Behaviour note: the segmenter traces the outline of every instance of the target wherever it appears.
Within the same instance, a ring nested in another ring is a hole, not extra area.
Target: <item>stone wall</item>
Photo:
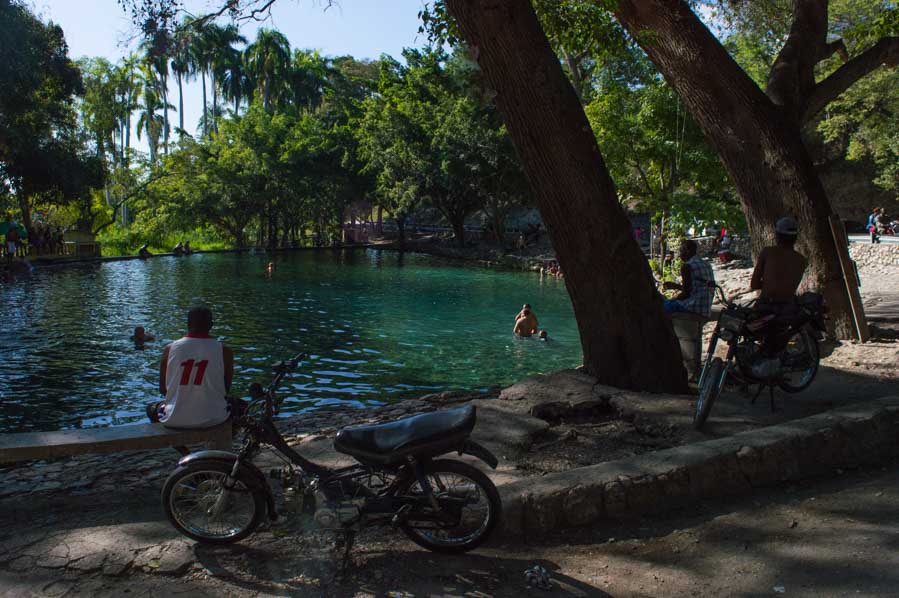
[[[850,252],[853,259],[859,268],[867,266],[899,266],[899,244],[894,244],[882,243],[878,244],[862,243],[852,243],[850,246]]]

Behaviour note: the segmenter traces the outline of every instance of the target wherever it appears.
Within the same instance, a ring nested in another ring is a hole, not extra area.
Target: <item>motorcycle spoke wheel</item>
[[[693,425],[695,429],[700,430],[704,425],[710,414],[712,406],[720,393],[726,374],[725,364],[721,358],[714,358],[708,365],[702,376],[702,383],[699,389],[699,395],[696,402],[693,420]]]
[[[163,490],[163,500],[166,514],[173,525],[183,534],[201,542],[218,543],[231,543],[244,538],[256,528],[261,520],[264,503],[262,497],[258,496],[241,480],[235,480],[233,487],[227,490],[224,485],[230,469],[227,464],[210,464],[205,467],[200,463],[198,467],[189,467],[174,473],[167,482]]]
[[[784,392],[795,393],[800,392],[809,386],[816,376],[819,364],[819,355],[817,341],[804,330],[797,333],[792,337],[781,355],[782,368],[781,373],[781,379],[778,385]]]
[[[441,510],[435,513],[417,479],[402,491],[402,495],[416,501],[417,505],[402,528],[409,538],[423,547],[440,552],[465,552],[478,546],[488,537],[498,520],[501,510],[501,500],[495,487],[488,477],[479,470],[465,463],[447,460],[432,463],[426,476]]]

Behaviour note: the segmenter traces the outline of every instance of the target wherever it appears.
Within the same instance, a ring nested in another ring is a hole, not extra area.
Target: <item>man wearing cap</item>
[[[783,217],[776,222],[775,229],[776,245],[764,248],[759,255],[751,280],[751,289],[760,291],[759,302],[770,304],[787,304],[792,303],[807,266],[807,259],[794,249],[798,234],[798,225],[792,217]]]
[[[758,305],[760,311],[777,315],[784,315],[795,309],[794,298],[807,266],[807,259],[795,250],[794,246],[798,236],[798,225],[792,217],[783,217],[776,222],[775,229],[776,244],[763,249],[757,259],[750,286],[751,289],[760,291]],[[777,325],[768,326],[768,331],[761,347],[762,359],[756,360],[752,367],[752,374],[760,378],[768,378],[776,374],[780,364],[776,356],[790,340],[786,339]]]

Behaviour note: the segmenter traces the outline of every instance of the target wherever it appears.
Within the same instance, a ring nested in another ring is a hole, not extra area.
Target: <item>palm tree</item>
[[[245,62],[248,73],[256,80],[256,89],[262,95],[264,109],[270,112],[273,101],[278,101],[282,95],[283,84],[286,79],[290,63],[290,45],[285,36],[278,31],[266,29],[260,29],[254,42],[245,50]]]
[[[217,130],[218,106],[217,97],[218,86],[215,81],[222,78],[231,58],[231,54],[235,51],[233,44],[246,44],[246,38],[239,34],[237,27],[233,25],[222,27],[212,23],[205,31],[208,38],[208,55],[212,94],[212,130]]]
[[[142,98],[143,102],[140,107],[136,132],[139,140],[141,139],[141,131],[145,131],[148,143],[151,164],[155,165],[159,142],[164,126],[163,118],[156,112],[162,107],[158,92],[158,84],[155,71],[151,63],[143,62],[140,68],[141,79],[138,84],[140,88],[138,92]]]
[[[123,164],[127,166],[129,161],[130,150],[131,120],[133,111],[138,108],[137,99],[140,93],[140,83],[135,77],[136,67],[138,63],[138,55],[132,54],[124,58],[119,70],[118,80],[121,97],[121,111],[119,115],[122,131],[121,135],[123,139],[122,158]]]
[[[320,105],[328,79],[333,70],[328,60],[324,58],[317,52],[305,50],[295,50],[287,78],[287,84],[290,91],[291,100],[296,107],[311,111]]]
[[[219,76],[220,85],[224,99],[234,102],[233,110],[234,116],[238,115],[240,104],[244,98],[251,98],[252,94],[253,82],[247,75],[243,62],[242,53],[233,47],[226,53],[224,65]]]
[[[178,87],[179,99],[178,109],[179,117],[179,135],[184,135],[184,130],[183,87],[183,80],[191,80],[196,75],[192,69],[190,50],[191,39],[193,34],[193,28],[188,25],[189,21],[185,18],[175,35],[172,56],[170,67],[176,78]]]

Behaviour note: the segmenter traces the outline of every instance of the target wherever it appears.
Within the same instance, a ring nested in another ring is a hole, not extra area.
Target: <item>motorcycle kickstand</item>
[[[341,574],[346,574],[351,558],[351,552],[354,543],[356,532],[353,530],[343,530],[336,533],[343,535],[344,551],[340,570]]]
[[[751,404],[753,405],[757,402],[756,401],[764,389],[765,387],[763,384],[759,384],[756,392],[751,400]]]

